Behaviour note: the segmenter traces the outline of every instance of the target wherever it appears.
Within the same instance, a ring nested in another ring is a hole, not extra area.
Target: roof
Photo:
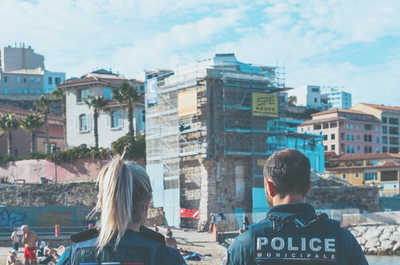
[[[5,74],[18,74],[35,75],[43,75],[43,73],[41,70],[40,72],[34,69],[18,69],[20,70],[15,70],[2,73]]]
[[[399,111],[400,113],[400,107],[395,107],[380,105],[365,103],[358,103],[361,104],[366,105],[366,106],[377,109],[383,111]]]
[[[348,118],[342,117],[330,117],[332,118],[323,119],[311,120],[307,120],[300,124],[299,126],[313,124],[317,123],[333,121],[342,120],[349,120]]]
[[[332,109],[324,111],[323,111],[316,113],[310,115],[313,116],[317,116],[329,114],[334,113],[344,113],[359,114],[371,116],[371,114],[368,114],[364,112],[356,110],[346,109],[339,109],[335,108],[337,109]]]
[[[379,159],[398,159],[400,158],[400,154],[396,153],[371,153],[369,154],[349,154],[341,155],[337,157],[332,158],[328,161],[339,161],[358,160]]]
[[[67,88],[71,86],[83,84],[96,83],[101,83],[114,86],[118,86],[119,84],[119,82],[115,82],[108,79],[99,78],[93,77],[89,77],[85,78],[77,79],[65,82],[59,85],[60,87],[64,87]],[[126,81],[126,79],[122,79],[119,81]]]
[[[35,111],[34,111],[18,108],[13,107],[4,105],[0,105],[0,114],[1,112],[6,113],[14,113],[18,115],[24,115],[35,114],[39,114]],[[51,119],[61,121],[63,120],[62,116],[55,115],[51,114],[48,114],[48,118]]]
[[[64,136],[63,131],[63,125],[49,124],[48,126],[49,134],[50,138],[52,136],[59,136],[63,137]],[[34,133],[37,134],[45,134],[45,129],[43,124],[39,129],[34,130]]]

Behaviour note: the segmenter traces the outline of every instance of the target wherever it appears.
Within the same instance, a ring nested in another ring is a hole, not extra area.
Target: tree
[[[130,159],[136,159],[147,156],[146,155],[146,145],[145,136],[138,137],[138,139],[136,139],[128,133],[124,136],[121,137],[116,141],[112,143],[112,152],[114,155],[118,154],[122,155],[125,150],[125,154],[124,158],[129,160]]]
[[[90,107],[88,108],[93,108],[94,131],[95,142],[95,146],[97,150],[98,148],[98,117],[100,112],[107,111],[108,109],[107,104],[107,100],[105,100],[104,96],[100,95],[102,96],[88,96],[86,100],[83,101]]]
[[[66,124],[66,95],[65,90],[58,86],[57,85],[57,89],[53,91],[51,95],[53,99],[61,99],[61,103],[63,116],[63,129],[64,139],[64,143],[65,149],[67,146],[67,136],[66,129],[67,131]]]
[[[39,98],[38,107],[41,111],[44,118],[45,132],[46,144],[47,146],[45,151],[48,153],[51,153],[49,140],[48,121],[48,111],[52,102],[52,99],[43,95]]]
[[[12,137],[12,131],[18,129],[20,124],[19,123],[14,114],[5,113],[0,119],[0,130],[5,132],[6,134],[7,132],[8,140],[8,153],[11,157]]]
[[[297,103],[297,97],[295,96],[289,96],[288,99],[288,105],[293,106],[295,106]]]
[[[121,106],[125,103],[127,104],[128,114],[129,130],[129,134],[133,136],[134,136],[133,115],[133,109],[135,105],[138,101],[139,99],[139,95],[137,92],[137,88],[134,86],[129,82],[123,82],[119,87],[118,89],[114,89],[113,92],[113,99],[118,102]]]
[[[43,122],[40,116],[36,114],[30,114],[25,117],[25,118],[21,120],[21,127],[26,131],[31,133],[31,153],[34,153],[34,130],[40,128],[43,124]]]

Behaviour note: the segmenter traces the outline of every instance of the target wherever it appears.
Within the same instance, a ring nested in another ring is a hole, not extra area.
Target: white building
[[[84,99],[89,95],[94,96],[104,95],[105,99],[109,100],[108,106],[110,111],[100,113],[98,120],[99,147],[105,147],[110,148],[112,143],[128,133],[128,114],[125,106],[121,106],[116,102],[112,100],[112,90],[117,88],[123,82],[128,81],[137,86],[143,86],[143,82],[136,80],[129,80],[120,75],[102,69],[97,71],[89,73],[81,78],[63,83],[59,86],[66,90],[67,128],[67,148],[69,148],[83,144],[94,147],[95,143],[93,128],[93,109],[91,109],[84,103]],[[145,121],[144,104],[141,102],[136,104],[134,111],[134,125],[135,135],[143,135],[145,130]]]
[[[305,86],[298,87],[288,92],[289,97],[291,96],[295,96],[297,100],[296,106],[302,106],[308,108],[312,108],[320,110],[326,110],[331,108],[331,104],[328,103],[328,99],[325,95],[321,94],[321,90],[320,86],[309,85],[305,85]]]
[[[320,92],[328,97],[328,102],[332,104],[332,108],[344,109],[348,109],[352,107],[352,95],[349,93],[342,90],[337,87],[331,87],[327,86],[329,87],[322,87]]]
[[[62,83],[65,79],[65,73],[59,72],[52,72],[45,70],[44,59],[44,55],[36,54],[33,49],[29,46],[26,49],[24,44],[20,45],[20,47],[5,47],[0,50],[0,94],[2,99],[17,100],[36,100],[44,93],[50,93],[55,89],[55,85]]]

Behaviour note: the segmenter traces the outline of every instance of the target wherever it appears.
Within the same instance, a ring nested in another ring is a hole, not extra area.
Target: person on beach
[[[13,249],[10,254],[10,255],[7,259],[7,263],[5,264],[10,265],[22,265],[22,264],[17,258],[17,256],[18,252],[14,249]]]
[[[31,264],[32,265],[36,264],[36,249],[37,251],[36,245],[40,246],[41,245],[41,241],[39,237],[34,232],[30,230],[28,225],[24,225],[22,226],[21,227],[22,235],[23,235],[21,243],[22,242],[23,243],[25,247],[24,251],[25,265]]]
[[[114,157],[111,162],[100,171],[98,178],[99,191],[97,204],[92,214],[100,212],[101,216],[99,223],[96,227],[71,236],[71,240],[75,243],[71,249],[71,265],[94,263],[99,264],[117,264],[170,265],[181,265],[186,264],[179,251],[166,245],[164,236],[145,227],[149,208],[152,198],[152,188],[147,173],[143,168],[132,162],[124,162],[123,155]]]
[[[17,253],[18,252],[19,246],[19,237],[17,233],[18,233],[18,229],[19,228],[15,227],[13,233],[11,234],[11,238],[13,245],[13,251],[14,249]]]
[[[175,238],[173,238],[173,234],[171,230],[169,229],[167,229],[166,237],[165,241],[166,239],[166,245],[174,248],[177,249],[177,242]]]
[[[355,238],[347,229],[341,228],[339,222],[328,218],[326,214],[317,216],[315,210],[311,205],[306,203],[306,195],[311,191],[310,170],[310,163],[307,157],[299,151],[291,149],[284,149],[273,154],[266,162],[264,169],[264,186],[267,202],[270,207],[264,219],[245,228],[243,232],[235,239],[223,257],[222,264],[239,265],[268,264],[342,264],[363,265],[368,263],[360,246]]]

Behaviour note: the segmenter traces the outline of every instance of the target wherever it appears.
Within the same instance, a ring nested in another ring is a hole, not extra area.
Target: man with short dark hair
[[[264,167],[264,187],[269,207],[266,218],[248,227],[248,229],[236,238],[224,256],[222,264],[238,265],[273,264],[368,264],[360,246],[352,234],[346,229],[340,227],[340,223],[330,219],[325,215],[317,216],[313,207],[306,203],[306,196],[311,189],[310,170],[310,163],[307,157],[297,150],[285,149],[274,154],[268,159]]]

